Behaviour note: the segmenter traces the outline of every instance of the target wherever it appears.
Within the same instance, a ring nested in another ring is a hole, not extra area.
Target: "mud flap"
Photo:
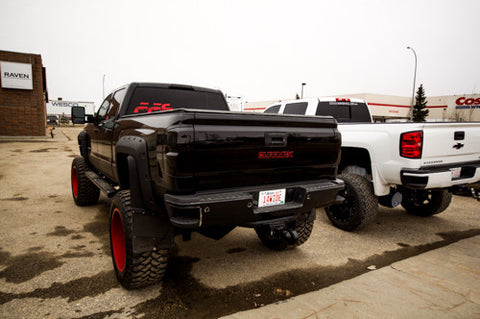
[[[138,212],[133,213],[133,240],[132,245],[134,255],[145,252],[160,249],[169,249],[173,246],[174,240],[174,230],[168,218],[165,216],[147,215],[143,209],[134,209]]]

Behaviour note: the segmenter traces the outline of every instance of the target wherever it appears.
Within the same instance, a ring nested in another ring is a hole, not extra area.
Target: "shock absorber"
[[[471,193],[473,198],[478,199],[476,200],[480,201],[480,191],[478,191],[474,188],[470,188]]]

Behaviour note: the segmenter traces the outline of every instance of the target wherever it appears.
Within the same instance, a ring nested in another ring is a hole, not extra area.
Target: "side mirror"
[[[84,107],[74,106],[71,109],[71,115],[72,123],[75,124],[85,124],[85,109]]]

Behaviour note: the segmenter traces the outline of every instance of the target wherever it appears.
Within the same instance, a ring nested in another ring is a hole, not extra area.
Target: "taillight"
[[[423,131],[416,131],[412,132],[409,132],[401,134],[400,143],[400,156],[408,158],[420,159],[422,154],[423,136]]]

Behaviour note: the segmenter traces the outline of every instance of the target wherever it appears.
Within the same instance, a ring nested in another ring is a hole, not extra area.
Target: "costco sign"
[[[456,100],[456,109],[463,109],[480,108],[480,98],[471,98],[461,97]]]

